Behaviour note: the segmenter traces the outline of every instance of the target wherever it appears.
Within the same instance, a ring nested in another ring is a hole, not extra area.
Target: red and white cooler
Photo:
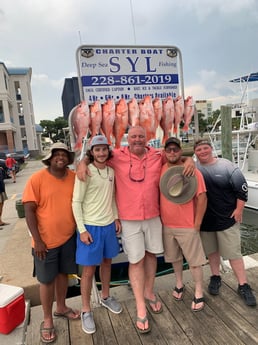
[[[23,288],[4,284],[0,284],[0,333],[7,334],[11,332],[15,328],[24,321],[25,315],[25,303],[24,292]]]

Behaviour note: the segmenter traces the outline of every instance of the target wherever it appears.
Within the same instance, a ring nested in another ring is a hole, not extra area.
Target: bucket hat
[[[93,137],[90,144],[90,148],[91,150],[94,146],[99,145],[109,145],[108,142],[107,138],[105,136],[101,135],[97,135]]]
[[[176,166],[170,168],[165,172],[160,181],[160,190],[163,195],[170,201],[177,204],[184,204],[190,201],[194,196],[197,190],[197,181],[196,176],[187,177],[183,175],[184,166]]]
[[[42,159],[42,161],[45,165],[49,166],[50,164],[49,160],[52,158],[53,152],[55,150],[63,150],[67,152],[68,153],[69,161],[69,165],[73,163],[75,155],[75,153],[71,151],[69,151],[68,147],[64,143],[58,142],[56,143],[55,143],[51,146],[50,150],[46,156]]]

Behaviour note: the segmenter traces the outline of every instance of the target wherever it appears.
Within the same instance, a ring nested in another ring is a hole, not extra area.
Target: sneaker
[[[96,328],[95,323],[93,317],[93,313],[91,312],[82,312],[81,315],[82,330],[86,333],[88,334],[92,334],[96,332]]]
[[[240,285],[238,287],[238,293],[242,298],[245,301],[246,305],[251,306],[256,306],[256,299],[252,292],[252,290],[249,284],[245,283],[246,284]]]
[[[100,304],[105,307],[111,311],[112,312],[116,314],[118,314],[122,312],[122,307],[120,303],[113,297],[109,297],[105,299],[101,299]]]
[[[216,275],[214,275],[210,277],[210,282],[208,286],[208,292],[212,295],[218,295],[219,293],[219,289],[221,286],[221,277]]]

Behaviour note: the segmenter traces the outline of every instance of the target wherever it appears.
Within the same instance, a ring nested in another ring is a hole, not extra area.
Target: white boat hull
[[[245,205],[245,207],[250,209],[257,210],[258,210],[258,180],[256,181],[249,180],[247,177],[248,189],[248,200]]]

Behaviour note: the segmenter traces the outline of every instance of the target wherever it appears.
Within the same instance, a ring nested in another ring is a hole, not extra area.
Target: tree
[[[199,130],[201,134],[207,131],[207,128],[208,122],[205,118],[204,119],[205,115],[201,113],[198,113],[198,120],[199,126]]]
[[[65,137],[63,129],[64,128],[68,127],[68,121],[62,117],[59,117],[54,120],[55,121],[47,120],[42,120],[40,121],[40,125],[43,129],[43,133],[42,136],[50,138],[53,142],[61,141],[65,141]]]

